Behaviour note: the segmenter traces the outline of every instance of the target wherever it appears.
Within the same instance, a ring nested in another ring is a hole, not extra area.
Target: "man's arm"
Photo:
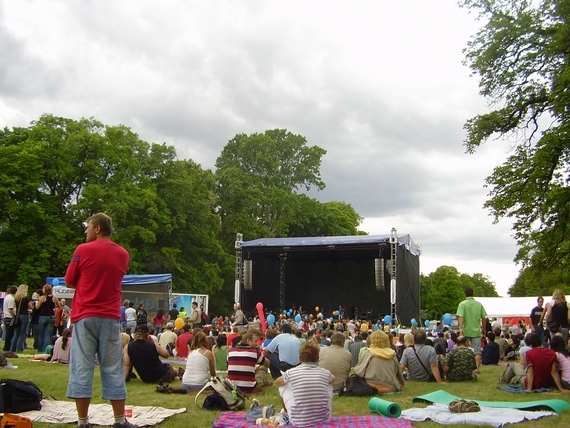
[[[279,386],[283,386],[285,383],[283,377],[284,376],[281,376],[276,379],[275,380],[275,385]]]
[[[527,367],[527,380],[526,378],[527,384],[526,391],[529,392],[533,391],[532,390],[532,386],[534,377],[534,372],[532,364]]]
[[[437,382],[438,383],[445,383],[442,379],[440,375],[438,364],[437,362],[435,363],[430,363],[430,368],[433,375]]]
[[[536,327],[533,323],[533,321],[532,320],[535,313],[534,307],[531,311],[529,319],[529,324],[531,332],[534,332]],[[543,311],[544,313],[544,310]]]
[[[464,321],[464,317],[462,316],[458,316],[458,327],[461,332]]]
[[[165,358],[167,358],[169,357],[169,353],[168,350],[167,350],[161,346],[155,343],[156,349],[159,355]]]
[[[124,376],[125,380],[128,380],[132,365],[128,352],[128,343],[123,349],[124,369]]]

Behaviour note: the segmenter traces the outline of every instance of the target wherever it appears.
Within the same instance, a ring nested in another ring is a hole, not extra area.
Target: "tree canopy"
[[[484,297],[498,297],[494,283],[486,276],[480,273],[476,273],[470,276],[466,274],[461,274],[455,267],[447,266],[441,266],[428,275],[420,275],[420,292],[421,300],[420,304],[423,314],[431,319],[439,319],[445,313],[455,314],[458,305],[464,298],[464,292],[465,288],[473,288],[475,296]]]
[[[533,268],[535,278],[557,271],[564,274],[549,278],[560,282],[550,284],[549,289],[555,288],[569,281],[568,268],[570,260],[570,158],[570,108],[568,48],[570,43],[570,2],[561,0],[465,0],[460,3],[478,14],[484,25],[467,45],[465,61],[480,78],[480,93],[489,99],[493,107],[490,112],[478,115],[466,122],[467,137],[465,143],[470,154],[490,138],[500,137],[509,138],[514,144],[512,153],[502,165],[496,167],[486,181],[490,189],[489,198],[485,205],[497,220],[504,217],[512,219],[514,235],[520,248],[515,260],[522,263],[523,268]]]

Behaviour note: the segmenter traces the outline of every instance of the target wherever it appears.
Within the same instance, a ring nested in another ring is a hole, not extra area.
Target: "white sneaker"
[[[15,366],[10,363],[8,363],[2,368],[9,369],[13,370],[18,369],[18,366]]]

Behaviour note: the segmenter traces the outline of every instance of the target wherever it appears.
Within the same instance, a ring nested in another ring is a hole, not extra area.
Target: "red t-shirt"
[[[65,282],[76,286],[72,304],[71,319],[73,323],[87,317],[107,318],[120,320],[121,294],[121,284],[128,267],[129,255],[125,249],[108,239],[98,239],[79,245],[76,249],[65,275]]]
[[[189,332],[185,332],[178,336],[175,346],[177,351],[176,358],[187,358],[189,353],[188,347],[193,338],[193,334]]]
[[[548,388],[552,386],[551,372],[553,363],[557,361],[556,353],[550,349],[541,347],[528,350],[525,354],[526,366],[533,365],[533,382],[532,389]],[[528,386],[527,379],[524,380],[525,386],[526,388]]]

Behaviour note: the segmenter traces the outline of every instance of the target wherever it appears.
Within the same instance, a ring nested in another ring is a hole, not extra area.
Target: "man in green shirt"
[[[482,330],[484,330],[486,323],[487,314],[483,306],[473,298],[473,288],[466,288],[464,292],[466,299],[458,304],[457,312],[460,334],[468,338],[475,354],[477,369],[477,373],[482,362],[481,340],[481,335],[486,333]]]

